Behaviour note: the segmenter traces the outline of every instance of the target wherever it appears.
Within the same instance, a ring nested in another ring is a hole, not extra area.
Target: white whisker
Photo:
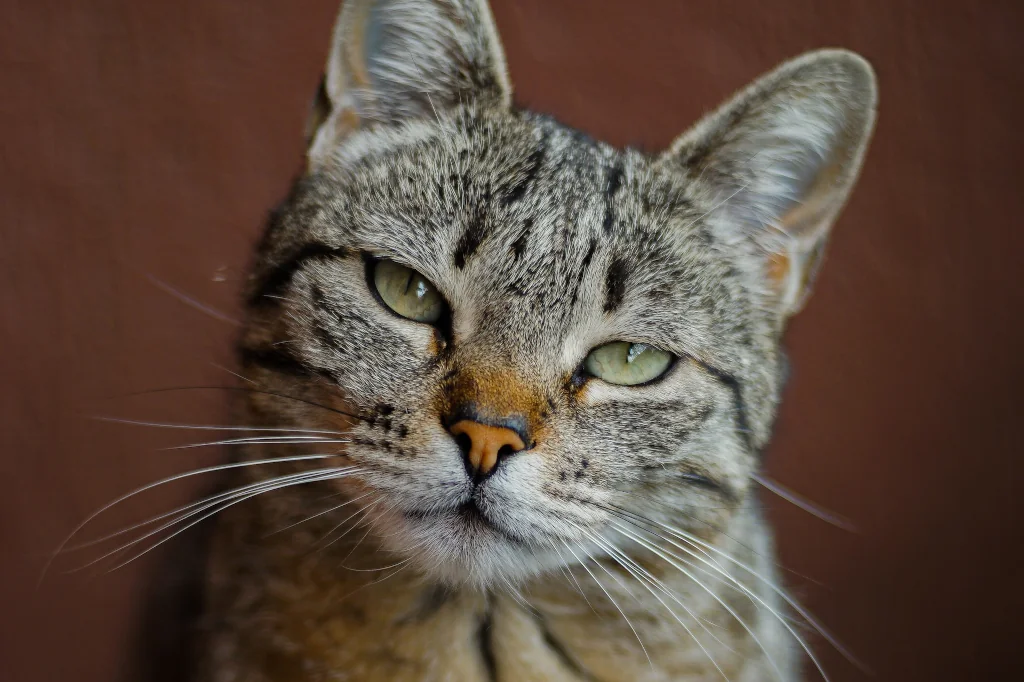
[[[850,521],[839,515],[825,510],[771,479],[755,474],[751,478],[768,490],[797,507],[826,522],[837,527],[850,532],[857,532],[856,528]]]
[[[99,421],[123,424],[171,429],[221,431],[266,432],[276,432],[302,434],[316,434],[344,436],[346,432],[327,430],[281,427],[192,424],[164,422],[145,421],[103,416],[96,416],[92,418]]]
[[[344,476],[335,471],[317,476],[310,477],[259,490],[226,503],[219,508],[202,516],[163,538],[149,547],[133,556],[129,559],[114,566],[107,572],[113,572],[138,559],[190,528],[230,507],[253,498],[259,495],[284,488],[319,481],[340,478]],[[117,549],[114,553],[122,551],[128,546]],[[110,556],[110,552],[100,559]]]
[[[368,517],[367,530],[353,546],[341,561],[341,565],[344,567],[349,558],[353,555],[362,543],[367,538],[374,527],[374,519],[367,514]],[[383,498],[378,498],[364,508],[364,512],[368,512],[379,503],[383,501]],[[390,513],[399,503],[395,501],[390,504],[380,515],[384,516]]]
[[[592,612],[600,617],[600,615],[590,602],[585,592],[572,571],[572,567],[562,554],[559,548],[552,541],[551,545],[554,551],[558,554],[559,558],[562,563],[560,566],[564,574],[568,576]]]
[[[632,631],[640,646],[651,668],[654,668],[652,660],[636,629],[625,613],[608,591],[586,565],[576,554],[568,543],[563,540],[563,543],[568,551],[575,557],[577,561],[591,577],[597,585],[608,598],[610,602],[617,610]],[[587,554],[587,558],[593,561],[593,557],[588,554],[581,546],[580,550]]]
[[[664,540],[699,561],[713,568],[724,578],[739,587],[745,594],[763,607],[779,621],[806,653],[824,680],[828,682],[829,678],[817,657],[802,637],[792,628],[787,619],[751,589],[714,562],[710,562],[691,549],[662,536]],[[738,560],[706,543],[698,541],[702,545],[738,565],[757,577],[761,576]],[[684,531],[679,531],[661,523],[655,523],[667,531],[688,542],[694,542],[695,538]],[[790,598],[766,579],[761,579],[790,603]],[[685,561],[670,550],[663,548],[664,553],[680,561]],[[663,551],[651,549],[657,553]],[[686,570],[677,566],[682,572]],[[672,561],[666,557],[663,557],[667,561]]]
[[[249,484],[213,495],[150,518],[99,538],[63,548],[63,553],[69,553],[97,545],[130,532],[153,524],[166,518],[180,514],[199,507],[207,508],[211,505],[262,487],[274,481],[278,481],[302,476],[311,472],[302,472]]]
[[[335,477],[340,473],[346,473],[355,467],[347,468],[325,468],[269,479],[250,489],[228,495],[223,499],[208,503],[184,514],[126,543],[75,569],[70,569],[70,573],[79,572],[131,547],[209,509],[222,505],[212,513],[203,516],[200,520],[207,518],[238,502],[255,496],[259,494],[298,483],[303,483]],[[163,540],[159,544],[182,531],[176,531]],[[180,530],[192,527],[196,523],[190,523]]]
[[[524,610],[528,612],[534,612],[535,610],[526,600],[519,590],[511,581],[507,576],[502,576],[502,581],[504,585],[506,594],[507,594]]]
[[[166,484],[194,476],[237,468],[287,462],[329,458],[338,456],[330,454],[305,455],[273,458],[243,462],[235,462],[201,468],[167,477],[143,486],[121,496],[93,512],[77,526],[72,531],[59,545],[46,561],[37,582],[37,587],[42,584],[46,574],[56,557],[60,555],[71,540],[86,526],[102,514],[113,507],[144,492]]]
[[[216,368],[226,372],[236,377],[253,385],[258,386],[259,384],[255,381],[224,366],[214,362],[211,362],[210,365]]]
[[[188,305],[218,320],[237,326],[241,326],[241,321],[199,301],[148,273],[142,273],[150,282],[162,290]]]
[[[267,534],[265,537],[269,537],[285,531],[304,523],[319,517],[338,510],[346,506],[366,497],[372,493],[364,493],[364,494],[328,509],[312,515]]]
[[[613,521],[618,532],[631,539],[663,559],[678,570],[691,581],[703,589],[717,601],[745,630],[764,653],[777,678],[781,681],[785,678],[771,655],[750,626],[723,600],[709,587],[684,568],[668,557],[657,545],[646,541],[625,529],[619,524]],[[683,561],[678,557],[672,557]]]
[[[412,560],[412,557],[408,557],[400,561],[387,566],[370,569],[365,569],[348,566],[343,563],[340,565],[347,570],[355,572],[376,572],[385,571],[405,564]]]
[[[311,435],[299,435],[295,436],[268,436],[230,439],[188,444],[163,448],[160,449],[166,451],[182,450],[225,445],[250,445],[275,444],[279,445],[316,444],[341,444],[350,443],[352,439],[329,439]]]
[[[357,510],[330,529],[319,542],[324,543],[333,533],[339,529],[350,520],[361,515],[366,515],[369,510],[381,502],[381,497],[370,502],[367,506],[359,508]],[[321,552],[342,539],[358,526],[358,521],[339,536],[322,545],[317,551]],[[344,558],[348,559],[348,555]]]
[[[781,598],[842,655],[849,661],[866,673],[871,674],[870,668],[858,659],[804,607],[781,588],[746,564],[725,552],[702,541],[698,538],[678,529],[670,529],[678,537],[696,545],[703,546],[740,567],[761,581]],[[781,616],[774,614],[781,620]],[[667,526],[665,530],[670,530]]]
[[[650,585],[653,585],[676,602],[718,643],[730,650],[719,638],[709,631],[700,619],[658,579],[615,547],[612,543],[603,540],[594,534],[580,528],[584,533],[635,579],[661,604],[684,629],[705,655],[714,667],[728,682],[729,678],[700,640],[668,604],[666,604]],[[611,572],[605,569],[611,575],[615,578]]]

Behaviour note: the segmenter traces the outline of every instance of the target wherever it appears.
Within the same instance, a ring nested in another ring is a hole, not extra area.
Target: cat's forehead
[[[364,145],[337,185],[345,215],[339,222],[351,247],[396,259],[422,272],[442,290],[454,305],[473,313],[461,315],[467,327],[485,330],[502,343],[513,341],[507,336],[543,336],[555,344],[569,327],[619,321],[624,325],[623,334],[642,338],[645,333],[675,333],[683,319],[692,332],[709,313],[701,304],[715,301],[716,266],[700,227],[700,211],[691,199],[684,179],[660,170],[640,152],[618,150],[544,117],[531,114],[478,115],[466,112],[456,120],[424,124]]]

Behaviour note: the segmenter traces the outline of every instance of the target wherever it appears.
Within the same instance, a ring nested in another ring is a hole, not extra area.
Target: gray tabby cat
[[[239,349],[246,383],[237,421],[261,438],[243,452],[247,464],[265,458],[272,443],[274,463],[239,467],[240,499],[219,517],[209,573],[203,680],[207,682],[486,681],[797,680],[803,638],[774,570],[772,541],[751,489],[778,405],[784,363],[779,341],[787,321],[800,307],[820,263],[827,235],[857,176],[873,124],[877,90],[869,64],[849,51],[818,51],[786,63],[744,90],[657,156],[611,148],[551,119],[514,108],[501,47],[485,0],[347,0],[338,19],[321,95],[309,131],[308,166],[264,235],[249,284],[248,319]]]

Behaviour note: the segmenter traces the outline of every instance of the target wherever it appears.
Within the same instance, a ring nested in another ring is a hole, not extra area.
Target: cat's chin
[[[487,518],[471,501],[454,509],[424,513],[413,512],[391,513],[375,521],[383,528],[381,539],[388,548],[401,555],[428,578],[453,586],[471,586],[484,590],[519,585],[549,570],[555,570],[560,562],[552,559],[549,552],[535,548],[529,540],[517,537]]]

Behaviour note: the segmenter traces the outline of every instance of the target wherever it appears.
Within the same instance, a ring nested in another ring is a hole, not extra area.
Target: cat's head
[[[549,119],[515,108],[494,23],[484,0],[346,0],[337,25],[322,91],[309,131],[308,169],[264,236],[251,283],[251,308],[242,351],[247,374],[272,391],[359,414],[354,423],[303,402],[254,397],[269,420],[293,426],[344,426],[352,438],[343,459],[361,472],[337,484],[365,496],[360,501],[384,544],[440,578],[486,585],[519,579],[596,551],[615,525],[650,518],[711,536],[744,504],[777,408],[783,363],[778,343],[786,321],[801,305],[820,260],[827,235],[855,180],[872,126],[876,96],[873,73],[863,59],[843,51],[816,52],[785,64],[743,91],[657,156],[614,149]]]

